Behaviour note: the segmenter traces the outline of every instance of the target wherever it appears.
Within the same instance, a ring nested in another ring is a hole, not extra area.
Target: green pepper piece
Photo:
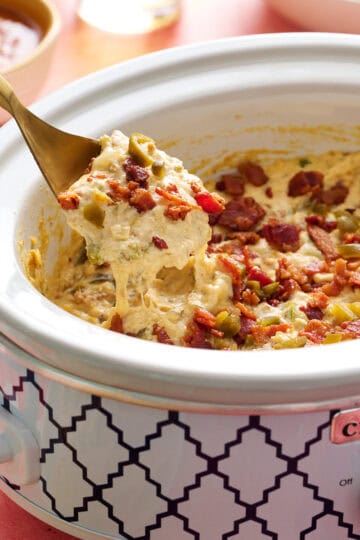
[[[247,335],[245,339],[244,347],[245,346],[246,347],[253,347],[254,345],[254,340],[252,335]]]
[[[228,338],[233,336],[237,334],[240,330],[241,325],[239,316],[234,314],[224,311],[219,313],[216,317],[215,326],[216,329],[224,333],[224,337]]]
[[[339,215],[337,220],[338,224],[338,227],[341,232],[354,232],[358,229],[359,225],[358,219],[354,216],[349,213],[344,211]]]
[[[311,212],[316,214],[325,216],[328,212],[328,208],[326,204],[322,203],[316,203],[311,205]]]
[[[262,287],[262,291],[265,298],[269,298],[275,294],[279,287],[279,282],[273,282],[269,284]]]
[[[299,348],[304,347],[308,339],[304,336],[297,336],[295,337],[291,337],[285,338],[285,337],[280,341],[276,342],[272,345],[274,349]]]
[[[341,256],[345,258],[346,259],[356,258],[360,258],[360,244],[352,243],[348,244],[342,244],[338,246],[338,250]]]
[[[152,165],[154,161],[148,153],[142,148],[141,144],[148,142],[154,142],[150,138],[140,133],[134,133],[130,135],[129,142],[128,152],[131,157],[135,160],[138,165],[145,167]]]
[[[260,300],[264,298],[264,294],[259,281],[255,280],[247,280],[245,283],[246,287],[253,291],[258,297]]]
[[[216,328],[219,329],[219,327],[229,315],[229,312],[224,310],[224,311],[219,312],[216,316],[215,325]]]
[[[234,340],[215,337],[212,338],[212,343],[215,349],[222,350],[237,350],[237,346],[235,342],[233,341]]]
[[[299,164],[301,168],[302,166],[302,168],[311,163],[311,161],[306,158],[301,158],[300,160],[299,158]]]
[[[257,319],[257,323],[262,326],[269,326],[278,324],[282,321],[281,320],[279,316],[268,316],[261,318]]]
[[[105,212],[101,207],[94,203],[90,203],[83,208],[83,215],[86,220],[90,222],[98,228],[102,228],[105,216]]]
[[[155,160],[152,165],[151,169],[152,169],[153,174],[161,179],[165,176],[165,165],[164,161],[160,160]]]
[[[257,293],[260,292],[261,288],[260,286],[260,282],[256,280],[247,280],[245,283],[246,287],[252,290]]]

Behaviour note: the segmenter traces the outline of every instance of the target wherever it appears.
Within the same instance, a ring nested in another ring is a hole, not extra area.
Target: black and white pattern
[[[41,480],[36,484],[14,489],[42,508],[71,523],[101,533],[129,540],[327,540],[360,539],[360,514],[358,496],[360,489],[359,442],[337,445],[330,443],[329,430],[332,416],[336,411],[275,416],[209,415],[152,409],[113,401],[82,393],[51,381],[3,358],[0,362],[0,388],[4,407],[23,420],[37,438],[41,451]]]

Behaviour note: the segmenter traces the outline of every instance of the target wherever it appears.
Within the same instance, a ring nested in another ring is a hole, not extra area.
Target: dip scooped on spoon
[[[114,131],[111,137],[105,135],[101,140],[102,149],[99,156],[93,159],[84,174],[66,191],[59,194],[58,199],[66,214],[68,224],[85,239],[88,259],[96,264],[110,263],[116,284],[116,304],[110,319],[106,324],[113,329],[136,335],[152,332],[154,325],[165,329],[170,337],[176,339],[186,330],[180,322],[187,308],[193,310],[195,304],[199,304],[204,284],[204,272],[212,272],[204,253],[211,235],[208,213],[220,213],[223,209],[223,200],[217,195],[209,193],[204,187],[200,179],[187,171],[179,160],[158,149],[153,140],[142,134],[133,134],[129,138],[119,131]],[[185,287],[182,294],[161,294],[158,281],[163,269],[182,271],[192,282],[190,298],[184,301]]]

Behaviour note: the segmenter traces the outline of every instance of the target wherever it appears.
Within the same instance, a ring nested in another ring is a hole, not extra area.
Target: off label
[[[351,478],[344,478],[339,481],[339,485],[340,487],[351,486],[353,481],[353,479]]]
[[[341,444],[346,443],[357,440],[360,440],[360,409],[352,409],[350,410],[342,411],[335,415],[332,420],[330,436],[332,442],[336,444]]]

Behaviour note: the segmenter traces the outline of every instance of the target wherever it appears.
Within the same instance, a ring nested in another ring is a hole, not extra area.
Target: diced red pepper
[[[224,208],[224,203],[222,199],[206,191],[202,191],[195,194],[194,198],[201,208],[206,212],[210,214],[215,214],[221,212]]]
[[[259,282],[261,287],[263,287],[268,284],[272,283],[272,279],[263,271],[259,268],[255,266],[252,266],[248,272],[247,276],[248,280],[252,280],[257,281]]]

